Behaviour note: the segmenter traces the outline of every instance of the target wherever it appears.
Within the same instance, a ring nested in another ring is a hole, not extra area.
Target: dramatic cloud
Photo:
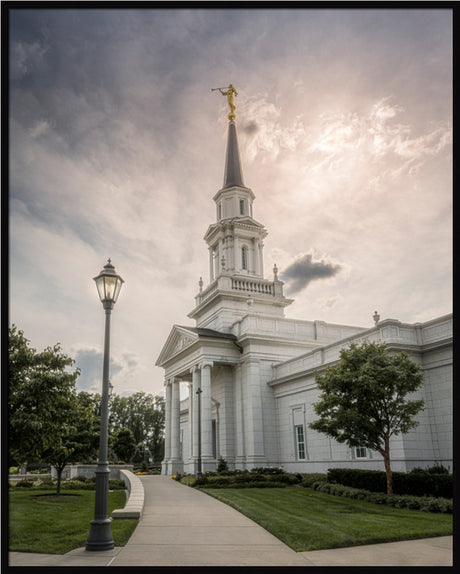
[[[38,350],[59,341],[81,368],[80,388],[98,390],[101,382],[104,314],[92,279],[110,257],[125,282],[112,316],[110,379],[117,393],[164,392],[164,372],[154,365],[173,324],[195,324],[186,315],[194,308],[199,278],[209,284],[208,248],[202,237],[217,217],[213,197],[223,182],[228,119],[227,99],[210,88],[232,84],[237,88],[236,118],[244,181],[255,192],[254,217],[269,231],[264,243],[265,277],[271,277],[275,261],[288,293],[298,295],[286,311],[287,317],[371,326],[373,313],[410,322],[425,321],[452,310],[452,15],[449,10],[184,9],[36,9],[10,10],[9,145],[9,317]]]
[[[286,283],[287,291],[289,295],[293,295],[304,289],[313,281],[320,279],[325,279],[333,277],[341,270],[341,265],[330,260],[323,259],[319,260],[313,260],[313,253],[307,253],[297,256],[295,261],[288,266],[280,275],[281,279]]]

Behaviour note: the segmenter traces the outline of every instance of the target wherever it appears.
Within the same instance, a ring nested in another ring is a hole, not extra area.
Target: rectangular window
[[[296,425],[295,427],[295,431],[297,451],[297,456],[298,460],[302,460],[305,459],[305,447],[304,426],[302,425]]]
[[[355,454],[356,458],[367,458],[367,449],[364,447],[355,447]]]
[[[219,221],[222,217],[222,207],[220,203],[218,205],[218,219]]]
[[[240,205],[240,214],[243,215],[244,215],[244,200],[241,199],[239,203]]]
[[[241,254],[242,256],[242,269],[246,270],[248,268],[247,255],[247,248],[243,246]]]

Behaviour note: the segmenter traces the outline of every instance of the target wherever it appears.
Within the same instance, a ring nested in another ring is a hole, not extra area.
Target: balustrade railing
[[[248,279],[232,278],[232,289],[250,292],[270,295],[274,295],[274,283],[272,282],[260,281]]]
[[[197,304],[200,304],[211,297],[216,291],[221,290],[227,291],[230,290],[241,291],[249,293],[268,295],[275,296],[275,283],[265,280],[261,280],[249,278],[241,278],[231,277],[227,275],[222,275],[196,296]]]

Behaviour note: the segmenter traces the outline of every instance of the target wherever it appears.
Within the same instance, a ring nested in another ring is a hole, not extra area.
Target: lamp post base
[[[102,551],[114,549],[114,542],[110,526],[111,518],[100,520],[91,520],[91,527],[88,539],[86,545],[86,551]]]

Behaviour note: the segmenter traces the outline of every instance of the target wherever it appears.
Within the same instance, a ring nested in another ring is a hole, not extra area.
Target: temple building
[[[391,444],[392,469],[400,472],[441,463],[452,470],[452,314],[423,323],[406,324],[394,319],[380,320],[376,312],[372,328],[286,318],[284,310],[293,300],[285,297],[275,264],[271,279],[264,278],[263,247],[268,230],[254,218],[254,192],[244,184],[236,129],[232,90],[227,92],[230,109],[223,185],[213,197],[216,207],[216,221],[209,226],[204,236],[209,251],[209,284],[205,287],[201,278],[193,309],[188,316],[195,325],[174,325],[156,362],[165,372],[166,405],[165,446],[162,474],[207,472],[216,469],[219,457],[225,459],[230,469],[248,469],[264,466],[280,466],[290,472],[324,472],[331,467],[384,468],[381,455],[363,447],[351,448],[309,428],[308,424],[317,418],[312,406],[318,397],[314,374],[339,360],[340,349],[365,341],[384,341],[391,352],[405,351],[424,371],[424,383],[416,394],[425,400],[425,409],[416,417],[420,424],[408,434],[393,437]],[[188,398],[180,400],[180,384],[188,386]]]

